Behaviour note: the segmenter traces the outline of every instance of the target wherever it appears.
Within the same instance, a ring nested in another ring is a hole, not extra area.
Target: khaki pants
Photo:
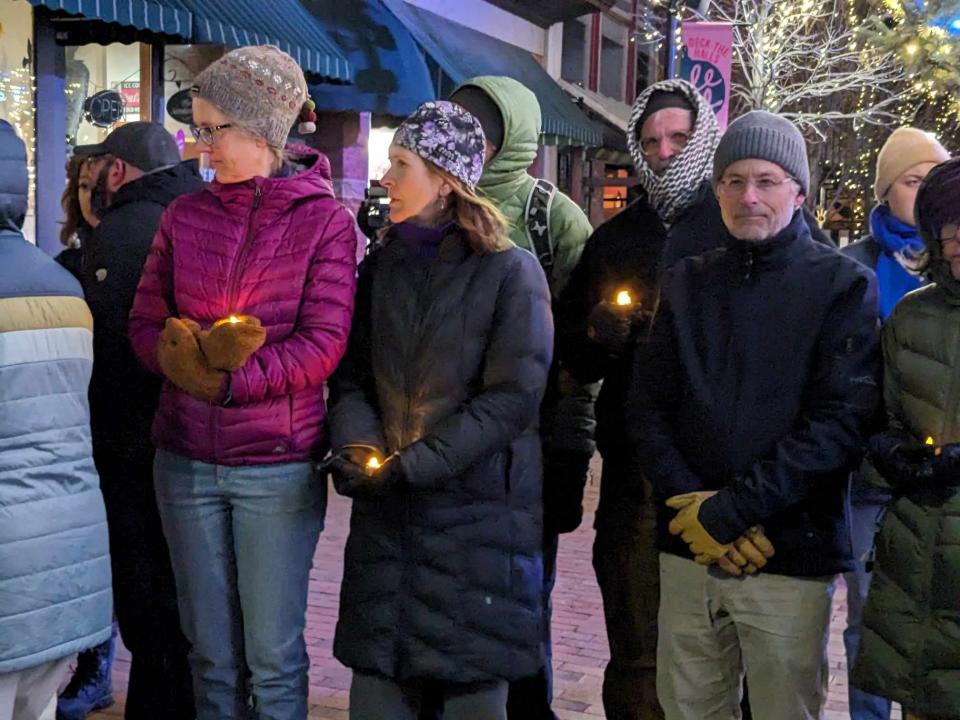
[[[835,578],[797,578],[760,573],[755,576],[732,577],[715,567],[708,568],[670,554],[660,554],[661,602],[659,624],[657,689],[667,720],[739,720],[743,678],[746,674],[754,720],[817,720],[825,703],[829,676],[826,648]]]
[[[0,675],[0,720],[54,720],[56,707],[56,696],[60,683],[64,678],[70,663],[74,658],[71,656],[13,673]]]

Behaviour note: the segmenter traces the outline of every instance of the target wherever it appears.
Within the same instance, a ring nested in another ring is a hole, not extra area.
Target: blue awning
[[[576,145],[600,146],[603,141],[601,130],[581,111],[532,55],[527,51],[399,0],[381,0],[407,27],[420,45],[455,86],[472,77],[483,75],[498,75],[511,77],[527,86],[536,96],[540,104],[543,120],[541,132],[546,135],[558,136]],[[454,88],[455,87],[435,87],[437,96],[446,97]]]
[[[343,112],[347,111],[381,113],[405,118],[424,101],[435,99],[435,90],[422,52],[404,25],[378,0],[354,0],[336,3],[329,0],[302,0],[305,7],[326,29],[328,34],[346,56],[351,68],[354,82],[351,86],[320,83],[310,85],[311,96],[321,111]]]
[[[349,63],[337,46],[326,34],[323,27],[303,6],[298,0],[218,0],[166,0],[182,4],[193,16],[192,41],[200,43],[219,43],[232,47],[266,44],[276,45],[291,55],[305,71],[335,81],[348,82],[352,79]]]
[[[192,30],[192,15],[181,5],[179,0],[28,0],[33,6],[40,6],[109,23],[114,23],[152,32],[189,38]]]

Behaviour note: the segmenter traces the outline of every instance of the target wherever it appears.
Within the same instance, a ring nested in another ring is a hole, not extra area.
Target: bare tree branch
[[[690,9],[693,17],[732,23],[734,30],[734,50],[735,70],[731,90],[740,110],[764,109],[788,116],[803,129],[823,139],[828,128],[835,123],[860,123],[872,125],[886,125],[900,122],[895,106],[908,93],[903,66],[893,51],[866,47],[857,29],[858,21],[851,16],[848,0],[719,0],[711,4],[709,19]],[[823,101],[838,95],[844,97],[840,107],[827,111],[821,111]]]

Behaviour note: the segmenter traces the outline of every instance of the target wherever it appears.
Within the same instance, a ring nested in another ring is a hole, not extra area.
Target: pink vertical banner
[[[721,131],[726,130],[729,108],[732,65],[732,44],[733,40],[732,25],[728,23],[702,22],[689,21],[682,24],[683,49],[680,66],[680,77],[690,82],[699,90],[715,111]]]

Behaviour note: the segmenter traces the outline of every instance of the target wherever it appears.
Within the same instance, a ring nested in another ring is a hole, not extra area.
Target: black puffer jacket
[[[334,653],[347,666],[401,680],[424,678],[460,683],[520,678],[535,674],[541,666],[541,451],[537,428],[538,410],[551,361],[553,336],[549,289],[534,255],[518,248],[482,255],[475,254],[455,228],[443,240],[437,260],[427,261],[402,239],[391,239],[361,265],[354,323],[347,353],[331,383],[330,425],[334,450],[353,445],[369,446],[386,453],[398,451],[409,483],[383,499],[354,500]]]
[[[583,384],[603,380],[596,407],[598,449],[606,459],[625,458],[633,453],[626,429],[625,409],[634,345],[645,336],[648,328],[636,326],[632,340],[620,355],[611,354],[588,336],[589,316],[594,307],[603,300],[611,301],[620,289],[627,289],[650,309],[655,305],[660,275],[665,263],[715,245],[717,234],[722,228],[719,208],[709,183],[704,183],[693,204],[682,213],[668,232],[654,209],[641,197],[596,230],[589,240],[580,261],[560,300],[557,325],[563,333],[559,341],[561,366]],[[596,518],[597,528],[615,525],[633,518],[631,509],[643,501],[642,484],[629,477],[614,478],[608,475],[602,485]]]
[[[719,209],[709,184],[705,183],[691,206],[684,211],[668,232],[654,209],[641,197],[595,230],[588,241],[579,263],[562,295],[558,309],[559,325],[564,331],[559,343],[561,365],[582,383],[604,380],[596,406],[598,447],[603,454],[621,452],[629,443],[624,424],[623,408],[626,394],[634,341],[620,356],[611,355],[588,336],[588,322],[591,311],[603,300],[611,301],[619,290],[628,289],[634,297],[651,307],[655,301],[661,270],[682,257],[715,247],[717,234],[722,228]]]
[[[95,454],[152,452],[150,429],[159,396],[160,379],[144,368],[133,353],[127,334],[128,318],[145,261],[164,210],[177,196],[201,190],[203,185],[194,160],[143,176],[121,187],[103,212],[101,222],[93,232],[85,236],[81,248],[65,250],[57,259],[78,277],[94,318],[94,367],[90,387],[91,417]]]
[[[723,247],[679,262],[664,276],[660,307],[650,341],[638,347],[629,414],[644,469],[662,500],[672,495],[699,490],[720,491],[701,506],[700,521],[718,542],[731,542],[754,524],[762,524],[777,551],[765,570],[783,575],[812,576],[841,572],[853,567],[844,501],[848,472],[860,461],[862,440],[880,405],[880,364],[875,276],[858,263],[812,240],[803,217],[797,212],[789,228],[763,244],[728,239]],[[689,558],[685,543],[666,534],[666,523],[675,515],[660,503],[661,548]]]

